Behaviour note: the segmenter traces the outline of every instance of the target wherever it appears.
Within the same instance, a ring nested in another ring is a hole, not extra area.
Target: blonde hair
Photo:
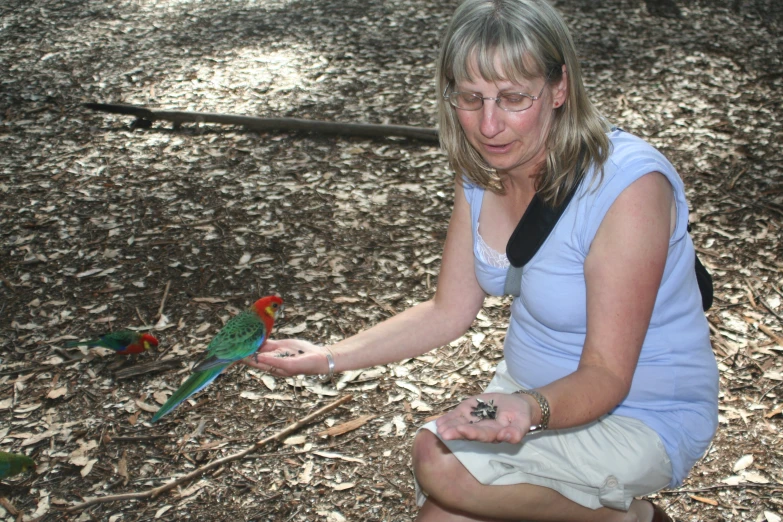
[[[437,69],[440,141],[457,176],[463,176],[479,186],[500,193],[504,192],[501,176],[469,143],[458,121],[456,111],[442,95],[447,86],[463,80],[472,81],[471,73],[478,74],[487,81],[511,80],[517,82],[545,76],[552,85],[562,80],[562,65],[566,66],[568,86],[566,102],[557,109],[545,143],[547,150],[546,164],[537,181],[537,193],[547,204],[557,206],[574,185],[580,182],[590,166],[600,173],[608,155],[607,123],[587,97],[574,44],[564,21],[552,6],[544,0],[465,0],[457,9],[443,39]]]

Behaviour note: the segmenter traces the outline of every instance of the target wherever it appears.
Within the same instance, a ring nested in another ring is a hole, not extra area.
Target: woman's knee
[[[455,458],[439,438],[426,428],[418,432],[414,440],[412,457],[414,470],[417,475],[427,475],[433,471],[440,468],[444,465],[444,461]]]
[[[478,485],[477,481],[448,449],[442,441],[430,431],[425,429],[420,431],[414,440],[412,456],[415,476],[422,489],[441,504],[449,507],[460,508],[463,501],[471,494],[472,486]]]

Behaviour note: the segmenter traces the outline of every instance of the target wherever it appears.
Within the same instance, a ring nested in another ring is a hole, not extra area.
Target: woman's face
[[[553,109],[565,100],[565,91],[558,85],[545,86],[545,78],[541,77],[522,83],[517,83],[508,80],[488,81],[475,74],[473,80],[459,82],[454,86],[455,91],[476,93],[483,97],[496,97],[499,92],[528,94],[535,97],[541,91],[541,96],[526,110],[519,112],[507,112],[499,108],[494,100],[484,100],[483,108],[473,111],[455,109],[462,128],[469,142],[490,166],[506,174],[528,176],[538,173],[539,166],[546,158],[546,139],[553,116]],[[565,74],[560,84],[565,85]]]

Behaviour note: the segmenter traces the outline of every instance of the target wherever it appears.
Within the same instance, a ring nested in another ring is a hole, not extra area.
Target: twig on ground
[[[161,435],[139,436],[113,436],[109,435],[109,442],[139,442],[155,440],[162,439],[170,439],[171,437],[167,435]]]
[[[149,324],[146,320],[142,315],[138,307],[135,307],[135,310],[140,321],[146,326]]]
[[[18,510],[8,499],[4,497],[0,497],[0,505],[2,505],[12,516],[16,516],[20,514]]]
[[[755,299],[754,292],[751,286],[749,281],[745,277],[745,282],[748,299],[750,303],[752,308],[757,309],[758,307]]]
[[[85,357],[80,353],[77,355],[72,355],[67,351],[63,349],[59,348],[54,348],[53,351],[61,355],[70,362],[81,361]]]
[[[183,438],[180,442],[177,449],[177,453],[180,454],[182,449],[190,440],[195,439],[201,436],[206,426],[206,419],[202,418],[195,430],[191,433]]]
[[[760,299],[761,304],[772,314],[780,321],[783,326],[783,316],[774,311],[766,301],[765,299]]]
[[[181,362],[174,359],[169,359],[164,361],[160,361],[156,360],[120,369],[115,372],[114,375],[117,380],[122,380],[127,379],[141,375],[163,371],[181,367]]]
[[[50,367],[43,365],[37,365],[39,366],[26,367],[22,367],[14,369],[4,371],[0,372],[0,376],[11,375],[15,375],[20,373],[41,371]]]
[[[758,325],[758,329],[761,331],[777,344],[783,347],[783,339],[768,327],[760,322]]]
[[[763,393],[762,394],[756,403],[760,404],[762,400],[766,397],[766,395],[773,391],[782,385],[783,385],[783,382],[776,384],[767,390]]]
[[[8,279],[1,275],[0,276],[0,281],[4,284],[5,284],[8,289],[11,293],[16,294],[15,285],[12,284]]]
[[[376,303],[379,307],[385,311],[391,316],[393,316],[397,314],[397,312],[389,305],[380,301],[377,299],[371,296],[371,300]]]
[[[94,498],[87,501],[61,510],[64,512],[71,513],[79,511],[96,504],[118,501],[124,501],[148,498],[155,498],[179,485],[190,481],[213,469],[217,468],[229,462],[240,459],[269,443],[286,437],[320,416],[333,410],[352,399],[352,395],[347,395],[289,425],[275,434],[256,442],[249,447],[235,454],[216,460],[204,465],[181,477],[156,488],[140,492],[120,494]]]
[[[656,495],[669,495],[687,493],[696,493],[724,489],[761,489],[774,488],[783,490],[783,485],[777,484],[741,483],[743,484],[721,484],[699,488],[685,489],[681,489],[666,491],[658,491]]]
[[[721,356],[726,357],[734,354],[738,350],[733,350],[724,340],[722,335],[716,326],[714,326],[712,322],[708,320],[709,327],[715,341],[716,346],[713,347],[719,352]]]
[[[159,309],[157,314],[156,319],[160,319],[162,316],[165,305],[166,300],[170,289],[171,281],[172,280],[169,280],[164,291],[164,294],[161,301]]]

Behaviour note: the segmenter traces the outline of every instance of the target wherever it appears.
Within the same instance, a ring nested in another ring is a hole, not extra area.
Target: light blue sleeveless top
[[[639,419],[658,433],[669,455],[673,469],[672,488],[681,484],[690,469],[706,451],[718,425],[718,374],[694,269],[695,251],[687,230],[688,210],[683,183],[674,168],[662,154],[641,139],[617,129],[609,134],[612,150],[601,182],[590,172],[544,244],[523,270],[520,294],[511,304],[511,317],[503,351],[511,376],[522,386],[536,389],[577,370],[586,335],[586,295],[584,263],[594,237],[607,211],[621,192],[644,174],[656,171],[665,175],[673,187],[677,209],[675,229],[670,239],[667,260],[648,331],[628,397],[611,413]],[[466,181],[464,193],[470,205],[473,228],[475,270],[479,284],[489,295],[502,295],[507,269],[486,264],[477,246],[478,224],[484,191]]]

